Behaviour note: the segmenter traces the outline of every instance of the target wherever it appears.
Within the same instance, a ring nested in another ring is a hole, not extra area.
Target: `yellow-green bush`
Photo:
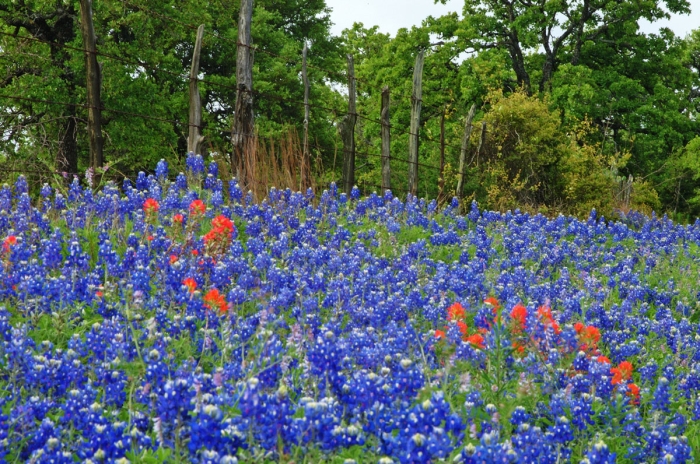
[[[480,156],[475,163],[481,166],[475,170],[480,182],[480,192],[476,194],[491,208],[502,210],[518,208],[531,211],[545,211],[551,214],[561,212],[585,217],[593,207],[603,214],[609,215],[618,206],[615,196],[617,168],[623,166],[628,156],[625,152],[614,155],[605,155],[599,143],[591,142],[594,130],[588,121],[583,121],[573,128],[564,127],[557,113],[551,111],[546,97],[529,96],[522,90],[505,97],[499,90],[489,95],[488,108],[483,119],[487,124],[486,139]],[[643,184],[639,184],[640,191],[635,196],[642,204],[653,203],[653,190]],[[471,136],[472,151],[478,146],[480,134],[476,129]]]

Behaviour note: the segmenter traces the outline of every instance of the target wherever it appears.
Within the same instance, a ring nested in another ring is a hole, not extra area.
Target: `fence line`
[[[87,109],[91,107],[87,104],[63,102],[25,97],[15,96],[0,94],[0,98],[25,101],[63,106],[73,106]],[[186,124],[181,121],[167,119],[108,108],[101,106],[100,108],[102,111],[123,114],[140,118],[178,124]],[[365,152],[356,152],[356,155],[381,158],[381,154]],[[439,171],[439,166],[429,165],[418,161],[417,166]],[[414,163],[413,161],[401,158],[391,157],[391,160],[398,161],[409,165]],[[258,135],[253,133],[242,133],[241,135],[245,137],[252,137]],[[330,147],[324,147],[317,144],[314,147],[330,151]]]
[[[414,132],[387,124],[379,119],[375,119],[357,112],[349,113],[345,111],[319,104],[310,103],[269,93],[252,90],[241,89],[236,86],[212,81],[207,79],[191,78],[185,72],[181,73],[171,71],[150,65],[140,60],[126,58],[97,50],[90,50],[56,42],[46,40],[36,37],[29,37],[0,31],[0,35],[13,38],[18,40],[31,41],[91,54],[149,70],[173,76],[185,83],[193,81],[201,82],[210,86],[227,89],[238,92],[242,90],[249,92],[258,98],[278,101],[286,104],[301,105],[306,104],[310,108],[331,112],[335,115],[351,114],[362,120],[383,126],[387,126],[398,134],[418,137],[421,143],[433,143],[459,150],[460,146],[429,138],[420,138],[418,131]],[[296,60],[222,36],[212,31],[204,30],[207,34],[221,40],[278,58],[296,66],[301,64],[300,60]],[[100,104],[99,109],[106,112],[126,115],[149,120],[160,121],[180,125],[203,127],[175,119],[169,119],[105,107]],[[0,98],[90,109],[99,108],[85,104],[64,102],[0,94]],[[124,3],[130,5],[140,11],[146,12],[164,19],[178,23],[195,31],[199,26],[192,25],[166,15],[155,12],[143,6],[135,4],[125,0]],[[317,69],[327,74],[352,79],[357,82],[370,83],[353,75],[326,69],[322,67],[306,64],[310,68]],[[441,167],[393,156],[389,158],[404,163],[410,166],[414,165],[437,171]],[[360,156],[382,158],[382,154],[378,154],[366,152],[354,152]],[[315,148],[322,151],[333,151],[337,153],[338,147],[328,148],[315,143]],[[242,134],[247,137],[256,136],[258,134]],[[402,190],[394,186],[394,190]],[[465,174],[460,171],[459,175]]]
[[[187,75],[152,66],[140,61],[136,61],[99,51],[92,51],[82,48],[45,40],[34,37],[21,36],[1,31],[0,35],[6,36],[19,40],[28,40],[46,44],[84,53],[88,53],[155,71],[173,76],[182,79],[182,83],[189,83],[191,79]],[[381,120],[372,118],[357,112],[349,113],[345,110],[334,108],[308,102],[310,108],[333,112],[335,114],[352,114],[358,118],[366,121],[381,125],[383,124]],[[274,94],[254,90],[250,92],[255,96],[298,105],[304,105],[303,101],[278,96]],[[236,86],[215,82],[207,79],[195,78],[196,81],[209,85],[235,91],[239,90]],[[179,122],[164,119],[131,113],[120,110],[108,109],[101,106],[101,110],[114,112],[168,122]],[[420,136],[408,130],[389,124],[389,128],[403,135]],[[439,144],[440,140],[422,139],[421,142]],[[445,143],[445,146],[455,149],[461,149],[457,145]],[[76,105],[88,109],[92,107],[86,105]],[[322,68],[317,68],[327,72],[331,72]],[[247,92],[247,88],[241,90]],[[353,79],[358,80],[353,75]],[[247,46],[254,49],[255,47]]]

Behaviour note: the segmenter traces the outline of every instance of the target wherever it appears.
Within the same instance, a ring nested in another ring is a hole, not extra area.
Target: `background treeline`
[[[323,0],[255,0],[251,34],[254,46],[254,110],[261,151],[267,158],[297,157],[304,116],[301,53],[305,42],[309,44],[310,115],[309,132],[315,186],[340,180],[343,152],[337,128],[347,110],[345,54],[354,55],[357,90],[357,184],[370,186],[381,185],[381,161],[380,154],[380,105],[383,86],[391,91],[392,187],[400,192],[406,185],[408,135],[413,68],[417,51],[425,49],[420,140],[419,195],[437,196],[439,181],[441,119],[444,114],[444,196],[456,193],[460,149],[469,107],[476,105],[465,171],[464,196],[492,209],[514,208],[585,215],[593,207],[607,214],[616,208],[665,211],[688,221],[700,213],[700,29],[681,39],[665,28],[657,34],[641,34],[638,23],[643,18],[652,22],[670,13],[690,13],[687,0],[637,2],[609,0],[575,2],[515,0],[465,0],[462,13],[425,19],[421,27],[400,30],[394,38],[358,23],[339,37],[331,36],[329,11]],[[197,25],[206,24],[200,67],[205,152],[224,162],[231,150],[231,130],[235,105],[238,1],[94,0],[93,13],[102,78],[104,153],[109,167],[104,177],[152,170],[160,157],[180,166],[185,155],[188,126],[188,75]],[[84,57],[78,0],[0,0],[0,129],[0,176],[9,181],[21,170],[37,183],[62,180],[62,173],[81,173],[89,163]]]

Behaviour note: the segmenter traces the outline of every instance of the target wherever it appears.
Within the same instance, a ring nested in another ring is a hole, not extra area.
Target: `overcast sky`
[[[403,27],[408,28],[414,25],[420,25],[423,19],[431,15],[435,17],[454,11],[461,13],[464,0],[448,0],[446,5],[434,4],[433,0],[326,0],[327,5],[332,9],[331,18],[334,25],[331,32],[335,35],[339,35],[343,29],[349,28],[356,22],[362,22],[367,27],[378,25],[381,33],[390,33],[393,37],[398,29]],[[679,36],[683,37],[693,29],[700,27],[700,0],[689,0],[692,12],[690,15],[674,15],[670,20],[656,23],[652,25],[647,22],[641,25],[643,32],[657,32],[659,27],[669,27]]]

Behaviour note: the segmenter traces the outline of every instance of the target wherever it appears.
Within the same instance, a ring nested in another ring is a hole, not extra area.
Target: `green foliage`
[[[230,152],[230,134],[236,87],[235,72],[238,7],[214,2],[136,0],[127,2],[104,0],[93,4],[93,16],[102,75],[103,132],[105,141],[105,158],[112,168],[130,174],[140,169],[151,169],[161,157],[177,164],[186,151],[188,115],[189,70],[197,25],[206,24],[200,68],[202,105],[205,151]],[[0,105],[7,109],[0,117],[0,126],[13,134],[1,141],[6,163],[26,165],[39,151],[52,168],[73,172],[86,167],[88,147],[84,122],[87,118],[83,45],[79,21],[79,2],[13,2],[0,0],[0,31],[39,39],[43,42],[0,36],[7,73],[0,85],[3,94],[77,105],[68,106],[37,102],[0,99]],[[254,100],[258,130],[262,136],[277,136],[291,125],[301,128],[303,119],[303,98],[300,56],[304,41],[311,42],[309,64],[333,69],[339,61],[339,41],[329,35],[330,20],[324,0],[302,1],[261,0],[256,2],[251,37],[255,46],[282,56],[255,53],[255,91],[278,98],[256,96]],[[309,71],[312,101],[327,103],[337,97],[324,81],[336,79],[314,68]],[[327,146],[335,139],[335,129],[324,113],[314,112],[310,124],[315,139]]]

